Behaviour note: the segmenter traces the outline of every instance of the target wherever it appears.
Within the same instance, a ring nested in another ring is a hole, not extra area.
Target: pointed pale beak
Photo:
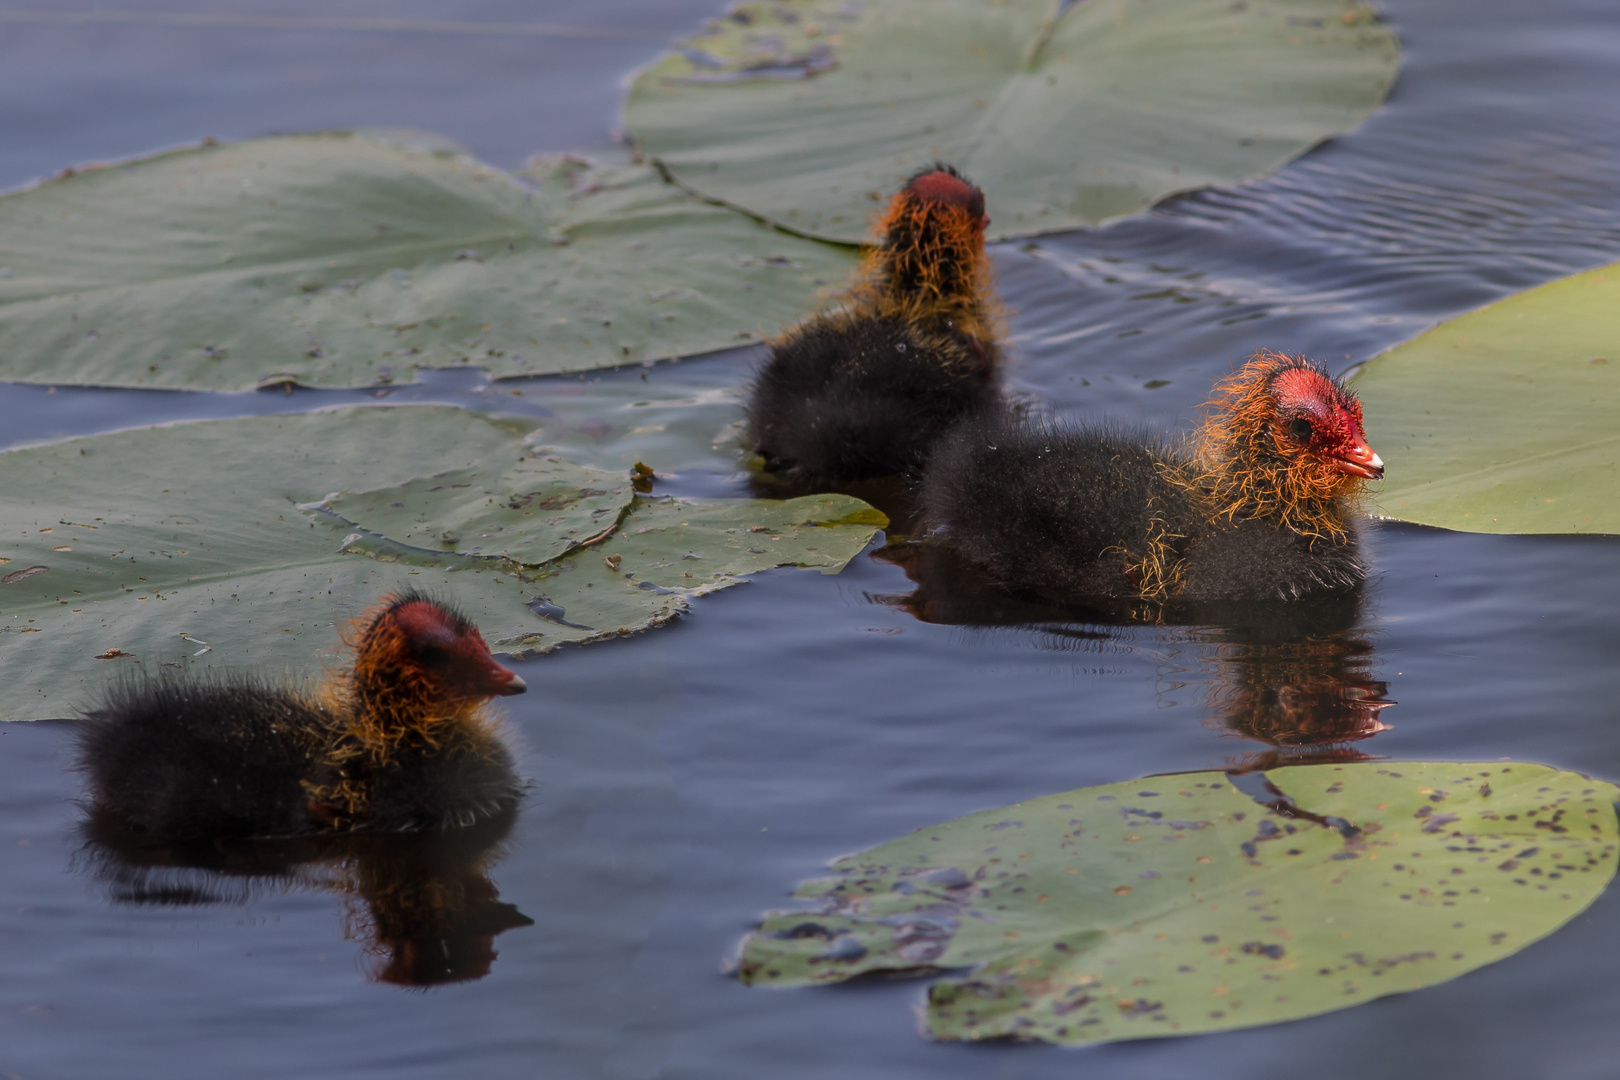
[[[490,672],[491,678],[491,692],[499,696],[510,696],[524,693],[526,689],[526,683],[519,675],[507,668],[498,664],[493,664]]]
[[[1384,472],[1384,464],[1378,454],[1373,451],[1363,438],[1358,437],[1348,451],[1335,456],[1332,460],[1333,465],[1341,471],[1366,479],[1382,479]]]

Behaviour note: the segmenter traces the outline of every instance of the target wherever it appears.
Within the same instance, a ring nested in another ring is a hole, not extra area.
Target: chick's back
[[[300,694],[240,677],[197,680],[128,680],[113,687],[98,707],[86,714],[79,745],[80,768],[87,774],[93,813],[103,814],[136,832],[178,842],[218,837],[289,836],[313,831],[303,780],[320,772],[319,753],[334,720],[324,708]]]
[[[921,466],[934,442],[950,425],[998,407],[1001,398],[993,378],[992,346],[943,325],[910,324],[900,319],[853,312],[815,318],[780,339],[753,383],[746,419],[754,447],[765,457],[767,469],[808,481],[848,481],[909,472]]]
[[[1099,598],[1134,597],[1139,589],[1126,570],[1156,535],[1175,530],[1194,516],[1184,489],[1165,480],[1161,465],[1173,459],[1173,449],[1146,434],[1103,427],[1071,428],[1049,422],[1020,422],[1003,419],[965,424],[942,439],[929,463],[923,489],[924,517],[931,527],[943,526],[951,543],[965,556],[987,569],[997,582],[1009,588]]]

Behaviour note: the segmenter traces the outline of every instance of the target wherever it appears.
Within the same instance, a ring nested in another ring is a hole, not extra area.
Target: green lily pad
[[[0,330],[6,338],[0,378],[35,382],[230,390],[282,379],[327,387],[412,380],[415,368],[477,364],[500,376],[569,372],[704,352],[760,340],[806,317],[855,265],[851,251],[795,237],[689,195],[647,166],[593,167],[578,158],[552,158],[515,177],[438,144],[326,133],[204,146],[86,171],[0,198]]]
[[[499,640],[502,648],[549,650],[561,644],[590,641],[662,624],[687,609],[690,599],[734,585],[746,574],[786,565],[837,573],[888,520],[867,504],[846,495],[812,495],[789,500],[698,500],[640,499],[613,536],[601,545],[546,565],[538,575],[525,576],[538,599],[530,605],[554,625]]]
[[[1620,263],[1542,285],[1455,319],[1369,362],[1353,383],[1364,404],[1369,441],[1386,461],[1387,477],[1376,496],[1380,512],[1399,519],[1458,530],[1491,533],[1620,533]]]
[[[1344,0],[1257,0],[1244,4],[1197,0],[1097,0],[1066,5],[1047,0],[887,0],[854,4],[838,0],[770,0],[741,4],[642,72],[633,83],[625,119],[635,143],[688,187],[805,234],[849,243],[864,238],[872,212],[914,171],[942,158],[962,169],[988,193],[994,239],[1084,227],[1143,210],[1173,193],[1260,177],[1333,135],[1355,128],[1383,100],[1399,65],[1399,44],[1370,7]]]
[[[555,457],[526,457],[503,471],[489,468],[456,470],[373,491],[333,496],[317,505],[349,521],[407,546],[499,558],[532,565],[551,561],[616,524],[636,494],[627,475],[582,467]]]
[[[532,458],[533,473],[520,472],[527,423],[492,419],[448,406],[354,408],[146,428],[10,451],[0,457],[11,483],[0,511],[0,659],[9,675],[0,686],[0,720],[70,716],[122,669],[246,668],[312,677],[333,661],[342,627],[391,591],[413,586],[448,597],[476,621],[496,649],[534,651],[646,629],[685,611],[689,599],[771,565],[800,564],[835,571],[863,548],[879,525],[866,504],[839,495],[792,501],[628,502],[628,490],[580,499],[605,499],[620,528],[607,542],[537,567],[455,551],[494,548],[540,554],[567,550],[579,541],[577,514],[550,525],[530,518],[490,539],[472,532],[493,520],[454,482],[427,493],[422,478],[439,475],[519,477],[512,490],[560,491],[601,474]],[[411,508],[384,507],[372,524],[397,531],[397,540],[311,506],[328,499],[353,511],[342,491],[410,490],[420,497]],[[467,531],[449,550],[408,543],[444,533],[431,512]],[[784,537],[779,545],[736,536],[732,522],[746,519]],[[689,580],[679,564],[706,568]],[[602,560],[620,553],[618,573]]]
[[[1364,762],[1285,768],[1267,775],[1293,808],[1257,804],[1220,773],[1181,774],[1080,789],[962,818],[835,862],[840,878],[808,883],[797,895],[820,902],[816,910],[772,913],[745,944],[738,974],[752,985],[793,986],[840,981],[865,972],[972,967],[930,986],[925,1024],[940,1039],[1022,1038],[1072,1044],[1225,1030],[1321,1014],[1385,995],[1435,985],[1510,955],[1568,922],[1601,894],[1617,868],[1616,786],[1542,765]]]

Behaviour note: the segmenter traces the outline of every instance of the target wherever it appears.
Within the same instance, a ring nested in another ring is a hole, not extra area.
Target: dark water
[[[925,603],[901,566],[864,556],[835,578],[787,569],[699,602],[689,619],[657,633],[523,663],[532,691],[510,709],[535,787],[508,836],[473,850],[238,856],[218,873],[116,870],[82,847],[65,724],[0,725],[0,1077],[411,1076],[736,1078],[1149,1077],[1613,1077],[1620,1069],[1619,900],[1612,894],[1548,940],[1461,980],[1304,1022],[1229,1034],[1082,1049],[932,1044],[914,1033],[919,981],[780,992],[745,989],[720,968],[754,918],[833,857],[937,821],[1040,794],[1156,772],[1254,765],[1316,736],[1337,736],[1352,751],[1403,757],[1532,759],[1620,779],[1620,539],[1485,537],[1388,524],[1374,530],[1378,577],[1360,611],[1315,611],[1298,627],[961,626],[947,620],[990,615],[953,581],[924,574]],[[1108,230],[1008,245],[996,254],[1016,333],[1013,375],[1022,389],[1058,406],[1174,425],[1233,362],[1260,345],[1311,353],[1341,368],[1492,298],[1620,256],[1620,9],[1607,0],[1411,0],[1386,6],[1407,50],[1393,97],[1360,131],[1245,189],[1201,194]],[[635,38],[553,40],[138,26],[0,26],[0,183],[16,184],[65,164],[189,139],[361,123],[432,126],[504,165],[537,151],[605,143],[620,75],[705,7],[664,3],[194,5],[194,11],[562,23],[634,30]],[[57,391],[0,387],[0,435],[8,444],[158,420],[302,408],[365,393],[204,395]],[[654,369],[649,387],[673,395],[735,384],[750,358],[735,354]],[[395,395],[511,409],[508,392],[461,372]],[[539,416],[581,409],[578,383],[526,382],[521,407]],[[731,467],[719,458],[684,473],[681,492],[739,492]],[[466,981],[408,990],[396,982],[453,977]],[[1276,707],[1279,686],[1297,689],[1293,712]],[[412,893],[425,878],[453,903]]]

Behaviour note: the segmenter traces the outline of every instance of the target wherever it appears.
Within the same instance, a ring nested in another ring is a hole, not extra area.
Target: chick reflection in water
[[[1210,602],[1174,605],[1100,602],[1094,605],[1058,605],[998,590],[948,547],[902,542],[876,552],[875,557],[899,565],[917,586],[911,593],[875,598],[928,623],[970,626],[1025,626],[1069,640],[1109,638],[1107,627],[1137,623],[1186,627],[1185,637],[1205,647],[1210,674],[1205,700],[1213,725],[1272,746],[1270,750],[1244,756],[1229,765],[1233,772],[1258,771],[1283,765],[1355,761],[1371,756],[1350,746],[1390,728],[1379,715],[1394,702],[1387,699],[1387,683],[1373,677],[1377,656],[1367,633],[1359,628],[1364,597],[1360,588],[1313,598],[1285,601]]]
[[[277,840],[217,842],[204,846],[172,847],[130,834],[101,817],[88,820],[79,864],[93,874],[116,903],[175,907],[246,903],[280,892],[329,892],[343,899],[341,918],[345,938],[362,945],[360,966],[368,981],[418,987],[476,980],[488,974],[497,956],[493,939],[507,930],[534,924],[512,904],[502,902],[489,874],[506,853],[504,840],[516,816],[511,811],[470,828],[411,834],[356,834]]]
[[[1213,673],[1207,698],[1213,721],[1234,733],[1269,744],[1275,749],[1245,756],[1231,765],[1233,772],[1261,771],[1285,765],[1363,760],[1371,756],[1348,745],[1389,729],[1379,715],[1395,702],[1386,699],[1387,683],[1371,676],[1376,653],[1365,635],[1350,630],[1336,633],[1306,634],[1286,641],[1246,640],[1238,633],[1212,649]]]

